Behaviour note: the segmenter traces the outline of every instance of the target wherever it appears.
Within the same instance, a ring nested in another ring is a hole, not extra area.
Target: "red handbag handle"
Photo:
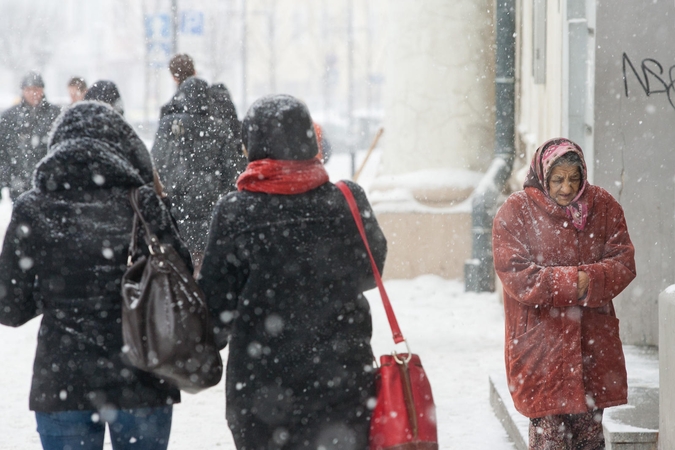
[[[381,278],[380,274],[369,246],[359,210],[353,195],[347,184],[342,181],[338,181],[335,185],[343,194],[350,208],[351,213],[354,219],[370,259],[375,280],[379,290],[384,307],[393,335],[393,341],[397,344],[405,341],[400,329],[395,315]]]

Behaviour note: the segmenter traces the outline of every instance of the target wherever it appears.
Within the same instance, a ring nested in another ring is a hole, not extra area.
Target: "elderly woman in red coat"
[[[553,139],[543,144],[535,153],[523,190],[510,195],[495,217],[493,232],[494,265],[503,286],[506,327],[505,357],[508,383],[517,411],[530,418],[529,449],[605,449],[601,421],[604,408],[627,403],[627,384],[625,362],[619,334],[619,324],[612,301],[635,278],[634,250],[621,206],[607,191],[588,182],[584,157],[580,146],[566,139]]]

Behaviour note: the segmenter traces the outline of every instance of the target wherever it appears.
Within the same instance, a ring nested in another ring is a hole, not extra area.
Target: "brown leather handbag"
[[[172,246],[160,243],[156,235],[152,232],[139,207],[138,190],[134,188],[130,193],[131,204],[135,213],[129,250],[128,268],[122,279],[122,326],[125,357],[133,366],[156,375],[188,393],[195,393],[217,384],[222,377],[223,368],[221,358],[215,342],[204,295],[186,265]],[[138,222],[144,227],[145,242],[149,250],[149,256],[140,256],[134,263],[133,258],[137,251]]]

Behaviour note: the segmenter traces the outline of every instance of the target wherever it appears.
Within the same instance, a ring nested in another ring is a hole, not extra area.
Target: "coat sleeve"
[[[245,284],[248,274],[248,265],[240,256],[237,243],[237,235],[232,229],[230,217],[235,213],[229,213],[228,202],[233,196],[226,196],[217,203],[213,213],[202,266],[199,274],[198,281],[206,297],[210,312],[217,345],[221,349],[226,346],[231,330],[231,325],[237,313],[237,307],[238,297]]]
[[[24,203],[20,200],[15,204],[9,226],[6,232],[0,260],[0,324],[16,327],[21,325],[41,314],[41,305],[37,298],[37,293],[35,287],[37,280],[36,273],[37,255],[34,243],[36,239],[32,222],[24,212]]]
[[[597,263],[582,265],[578,269],[587,273],[589,277],[589,286],[586,296],[579,301],[581,305],[594,308],[603,307],[627,287],[636,275],[636,269],[634,257],[634,247],[630,239],[623,211],[620,205],[613,198],[606,201],[612,203],[606,218],[608,224],[607,229],[608,231],[602,257]]]
[[[218,149],[218,153],[214,156],[216,160],[220,162],[221,167],[219,171],[218,181],[219,183],[219,192],[226,193],[236,190],[236,182],[239,176],[246,168],[246,160],[241,150],[241,139],[234,138],[231,131],[228,129]]]
[[[364,191],[358,184],[348,181],[346,183],[352,192],[357,203],[368,241],[368,243],[380,274],[383,272],[387,251],[387,242],[383,232],[378,223],[374,213]],[[362,261],[359,262],[364,266],[364,270],[359,270],[358,273],[363,274],[362,278],[359,282],[360,289],[363,291],[375,288],[376,284],[370,261],[368,256],[365,252],[361,255]],[[350,218],[352,213],[348,213]],[[357,239],[361,239],[359,234]]]
[[[511,197],[500,209],[495,217],[493,227],[493,253],[495,269],[507,294],[518,301],[529,306],[564,307],[577,305],[577,292],[578,268],[574,266],[544,266],[535,262],[527,240],[527,223],[525,218],[517,213],[521,209],[516,200]]]
[[[0,188],[9,187],[11,179],[10,172],[10,159],[8,147],[11,145],[11,137],[14,133],[11,127],[10,121],[7,113],[0,115]]]
[[[167,165],[169,161],[169,147],[168,136],[171,131],[169,124],[168,119],[161,119],[155,137],[152,148],[150,152],[155,163],[160,178],[163,182],[167,182],[163,178],[167,176]]]

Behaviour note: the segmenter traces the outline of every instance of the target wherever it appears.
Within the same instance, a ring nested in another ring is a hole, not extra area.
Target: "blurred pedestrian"
[[[153,190],[153,168],[149,152],[130,126],[106,104],[82,101],[69,108],[57,119],[47,155],[36,168],[33,188],[16,200],[0,257],[0,324],[16,327],[42,314],[28,407],[35,412],[38,430],[44,450],[71,449],[98,450],[103,448],[106,422],[114,450],[163,450],[167,448],[172,418],[172,405],[180,401],[180,392],[162,380],[125,363],[121,319],[121,279],[126,269],[133,213],[129,198],[130,189],[138,188],[143,212],[160,240],[175,247],[189,265],[189,252],[179,238],[169,212]],[[137,250],[148,256],[146,245]]]
[[[376,287],[371,265],[348,205],[339,189],[331,183],[322,163],[317,158],[318,148],[309,111],[305,105],[291,96],[277,95],[256,100],[243,121],[242,138],[250,163],[237,182],[239,192],[228,194],[217,203],[211,225],[200,280],[210,306],[215,329],[221,348],[230,342],[226,381],[226,417],[238,449],[286,448],[334,448],[367,449],[372,398],[375,394],[372,351],[370,341],[372,328],[369,305],[362,291]],[[363,191],[357,184],[347,182],[356,197],[375,260],[382,271],[386,253],[386,241]]]
[[[495,270],[502,281],[506,324],[506,368],[509,388],[517,410],[530,419],[529,449],[581,449],[596,450],[605,448],[602,424],[603,408],[627,403],[627,377],[619,327],[612,301],[636,276],[634,252],[621,206],[607,191],[589,183],[582,148],[569,140],[560,138],[547,141],[535,152],[523,191],[510,195],[494,219],[493,240]]]
[[[98,80],[88,90],[84,97],[85,100],[91,100],[100,101],[108,104],[113,107],[113,109],[121,115],[124,115],[124,105],[119,91],[116,84],[114,82],[106,80]]]
[[[314,130],[316,137],[319,151],[318,152],[317,158],[326,164],[330,158],[332,154],[332,146],[330,142],[326,137],[325,133],[322,126],[315,122],[314,125]]]
[[[227,88],[222,83],[210,86],[202,79],[197,77],[192,59],[188,55],[180,54],[171,59],[169,69],[178,86],[178,90],[169,103],[162,107],[161,116],[152,151],[160,176],[171,199],[181,232],[191,251],[198,272],[204,249],[212,210],[219,197],[235,189],[235,179],[245,168],[245,160],[241,151],[240,124]]]
[[[87,91],[87,85],[83,77],[75,76],[70,79],[67,86],[68,86],[69,95],[71,99],[71,104],[75,103],[84,99],[84,97]]]
[[[29,72],[21,81],[22,95],[20,103],[6,110],[0,117],[0,187],[8,187],[13,201],[19,194],[31,188],[31,180],[34,169],[39,160],[47,154],[48,135],[52,124],[60,112],[60,108],[47,102],[44,93],[44,83],[41,75],[35,72]]]

